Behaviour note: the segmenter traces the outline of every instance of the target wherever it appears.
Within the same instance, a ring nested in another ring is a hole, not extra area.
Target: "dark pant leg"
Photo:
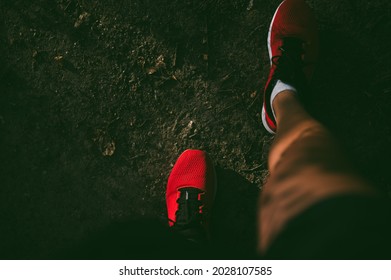
[[[391,259],[391,232],[390,228],[391,220],[390,202],[383,199],[358,196],[341,196],[327,199],[317,203],[290,221],[274,241],[266,253],[265,258],[272,259]]]

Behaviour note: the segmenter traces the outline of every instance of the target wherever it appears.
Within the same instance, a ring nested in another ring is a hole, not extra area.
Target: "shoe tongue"
[[[178,209],[176,213],[176,225],[187,225],[196,222],[200,222],[200,208],[202,204],[198,196],[203,192],[201,190],[193,187],[188,187],[179,189],[180,195],[177,201],[178,205]]]
[[[302,56],[304,52],[303,49],[303,40],[296,38],[295,38],[288,37],[283,39],[283,43],[281,47],[280,48],[284,55],[292,61],[295,62],[301,62],[302,60]]]
[[[278,65],[277,69],[275,73],[275,79],[281,81],[290,85],[294,87],[300,92],[305,82],[303,70],[304,63],[302,59],[302,56],[304,52],[303,47],[303,42],[301,39],[288,37],[283,39],[283,43],[280,49],[282,53],[277,58],[276,64]]]
[[[193,187],[186,187],[178,190],[180,193],[179,197],[177,200],[178,205],[178,209],[176,213],[176,221],[174,225],[173,229],[183,237],[188,240],[197,243],[203,244],[208,241],[206,230],[203,221],[202,217],[201,208],[203,205],[202,197],[203,191],[197,188]]]

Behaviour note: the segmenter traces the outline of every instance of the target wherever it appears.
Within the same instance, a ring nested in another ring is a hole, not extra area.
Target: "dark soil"
[[[260,117],[263,85],[269,68],[266,44],[268,26],[279,0],[242,0],[160,1],[122,0],[118,1],[48,0],[30,1],[0,0],[0,139],[1,151],[0,190],[0,254],[2,258],[45,258],[118,221],[165,217],[165,185],[170,170],[179,154],[187,148],[204,149],[212,155],[218,167],[219,190],[214,217],[213,237],[218,248],[228,248],[239,255],[251,251],[255,242],[255,213],[258,192],[267,173],[267,152],[272,139],[262,128]],[[339,1],[309,0],[319,20],[321,44],[321,58],[312,87],[313,97],[308,110],[339,138],[360,171],[387,195],[391,190],[391,40],[391,5],[389,1],[343,0]]]

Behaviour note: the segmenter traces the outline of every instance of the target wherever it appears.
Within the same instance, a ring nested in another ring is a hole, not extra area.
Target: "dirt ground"
[[[246,254],[254,248],[257,195],[267,174],[267,154],[272,139],[262,127],[260,117],[263,85],[269,68],[266,43],[268,26],[279,0],[219,0],[183,1],[122,0],[91,1],[75,0],[37,1],[0,0],[0,175],[0,256],[4,258],[45,259],[55,251],[64,249],[117,221],[165,217],[165,185],[169,172],[180,153],[187,148],[204,149],[211,154],[217,165],[219,189],[214,216],[215,224],[212,232],[217,248],[230,248],[231,252]],[[391,3],[387,0],[368,1],[358,0],[313,0],[308,2],[315,11],[319,24],[321,44],[321,58],[312,86],[313,97],[309,107],[310,112],[327,126],[340,140],[361,173],[387,195],[391,194],[391,67]]]

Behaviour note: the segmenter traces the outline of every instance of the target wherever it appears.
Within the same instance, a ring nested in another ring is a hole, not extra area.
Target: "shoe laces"
[[[304,41],[300,39],[287,37],[283,39],[283,44],[279,48],[282,54],[272,57],[271,61],[274,66],[275,64],[274,81],[279,79],[295,87],[300,91],[304,90],[306,86],[307,82],[304,73],[303,68],[307,65],[303,60],[303,56],[305,53],[303,46]]]
[[[304,41],[300,39],[287,37],[283,39],[283,44],[279,48],[281,55],[273,56],[271,60],[273,65],[279,66],[278,69],[283,69],[287,67],[296,69],[301,68],[305,66],[302,56],[304,55],[304,50],[303,45]]]
[[[202,215],[201,208],[203,204],[201,197],[202,191],[196,188],[188,187],[179,189],[180,194],[177,200],[178,206],[176,213],[176,222],[174,222],[174,227],[179,228],[187,228],[196,226],[200,226],[202,222]]]

